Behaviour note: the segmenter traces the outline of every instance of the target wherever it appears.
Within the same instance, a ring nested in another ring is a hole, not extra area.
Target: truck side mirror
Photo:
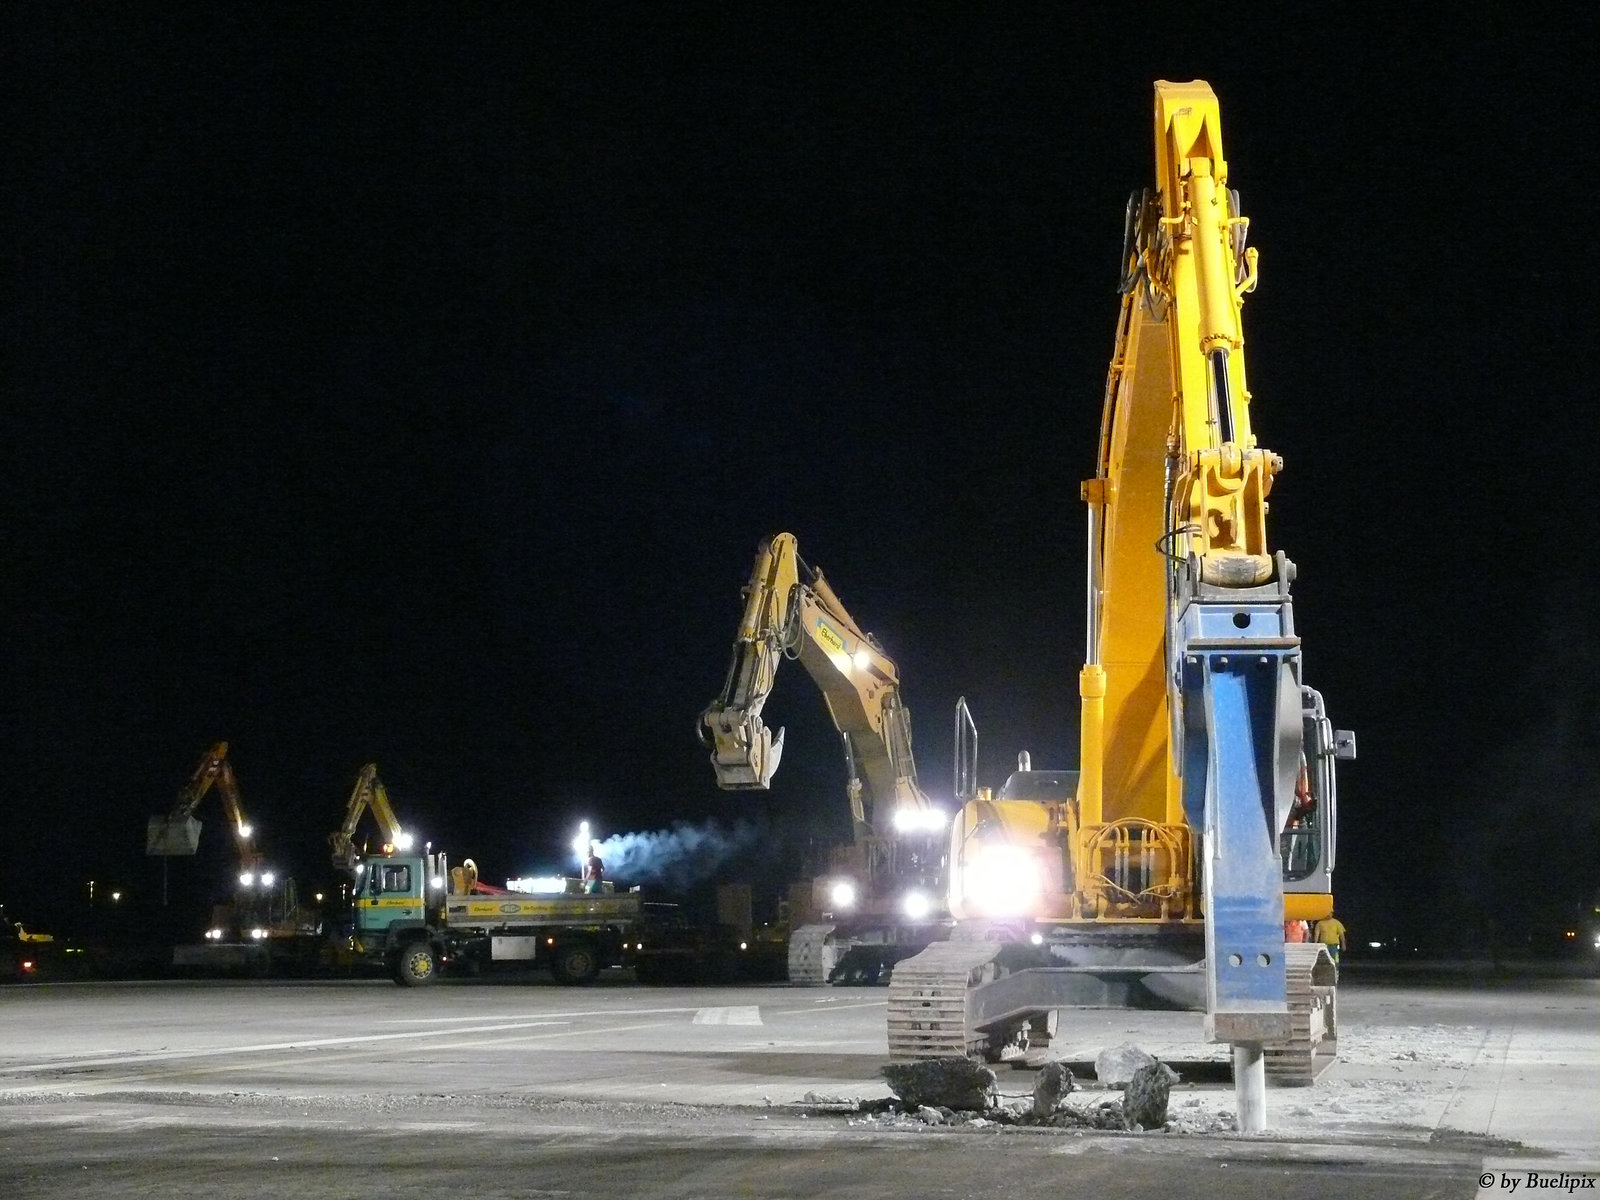
[[[1356,736],[1353,731],[1345,730],[1334,730],[1334,757],[1338,760],[1356,760]]]

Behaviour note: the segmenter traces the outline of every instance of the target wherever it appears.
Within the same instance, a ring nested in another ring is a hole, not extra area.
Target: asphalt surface
[[[1476,1196],[1480,1175],[1549,1168],[1592,1173],[1600,1152],[1600,980],[1565,979],[1491,985],[1474,981],[1346,983],[1340,1001],[1342,1062],[1315,1088],[1272,1091],[1267,1135],[1244,1139],[1225,1128],[1232,1101],[1222,1049],[1198,1042],[1198,1016],[1077,1010],[1065,1015],[1055,1050],[1083,1076],[1096,1048],[1131,1040],[1179,1066],[1169,1133],[1122,1134],[987,1127],[946,1128],[846,1111],[845,1100],[885,1096],[884,993],[872,989],[638,988],[620,976],[580,990],[533,982],[472,981],[406,991],[386,982],[44,984],[0,989],[0,1196],[437,1196],[443,1188],[490,1196],[1047,1196],[1144,1197],[1202,1186],[1213,1196]],[[1032,1072],[1001,1068],[1001,1092],[1019,1097],[1032,1089]]]

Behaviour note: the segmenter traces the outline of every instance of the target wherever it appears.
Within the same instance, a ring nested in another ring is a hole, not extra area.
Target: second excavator
[[[213,788],[221,798],[237,858],[237,874],[231,899],[215,905],[201,945],[177,947],[174,965],[195,967],[226,966],[258,958],[267,961],[270,940],[299,938],[315,925],[315,915],[300,909],[293,880],[266,867],[253,826],[244,813],[240,791],[228,754],[229,743],[219,742],[208,748],[167,814],[148,818],[145,853],[158,857],[191,856],[198,852],[201,823],[194,813]]]
[[[949,813],[932,802],[918,784],[909,713],[901,697],[899,670],[878,641],[852,617],[822,573],[801,559],[794,534],[780,533],[760,543],[748,585],[730,667],[722,692],[701,714],[698,731],[709,750],[719,786],[729,790],[768,789],[782,756],[784,731],[768,729],[760,717],[784,658],[798,659],[820,690],[843,745],[853,839],[834,850],[828,871],[813,880],[805,918],[795,922],[789,941],[790,981],[871,983],[886,979],[895,962],[945,935],[949,923],[944,904],[944,842]]]

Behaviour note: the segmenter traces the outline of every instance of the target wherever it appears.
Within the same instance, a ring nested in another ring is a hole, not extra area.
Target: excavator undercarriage
[[[1076,941],[1054,954],[1044,946],[1029,950],[1012,942],[963,939],[937,943],[895,966],[888,993],[888,1042],[893,1062],[971,1055],[995,1062],[1046,1048],[1057,1035],[1061,1014],[1077,1007],[1204,1010],[1204,960],[1188,961],[1179,947],[1110,936]],[[1285,944],[1290,1038],[1265,1045],[1267,1080],[1283,1087],[1312,1085],[1337,1058],[1335,968],[1324,946],[1316,944]]]

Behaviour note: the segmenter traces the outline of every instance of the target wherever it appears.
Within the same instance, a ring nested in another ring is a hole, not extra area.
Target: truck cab
[[[360,958],[383,961],[398,982],[413,985],[429,981],[437,972],[443,959],[442,925],[446,875],[442,855],[389,854],[364,857],[357,861],[353,929],[353,949]]]

